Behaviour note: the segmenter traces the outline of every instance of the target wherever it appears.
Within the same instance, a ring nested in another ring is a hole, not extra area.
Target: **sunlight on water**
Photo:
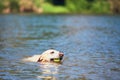
[[[14,15],[10,14],[12,15],[0,15],[0,80],[120,80],[120,46],[120,16],[96,16],[68,15],[17,15],[19,14]],[[57,50],[62,51],[65,55],[63,64],[57,65],[50,65],[52,64],[45,65],[37,63],[27,62],[23,62],[22,59],[26,57],[41,54],[41,53],[49,48],[53,48]]]

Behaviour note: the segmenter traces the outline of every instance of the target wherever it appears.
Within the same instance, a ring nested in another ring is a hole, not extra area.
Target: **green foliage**
[[[66,0],[67,6],[67,8],[72,12],[76,12],[74,13],[85,11],[88,6],[88,2],[85,0]]]
[[[37,6],[35,7],[39,7],[37,8],[41,7],[41,1],[39,0],[33,0],[33,3]]]
[[[19,8],[18,0],[11,0],[10,3],[10,7],[12,11],[12,12],[16,12],[20,9]]]
[[[98,13],[96,14],[100,13],[102,14],[103,13],[110,13],[110,5],[108,1],[109,0],[66,0],[66,5],[64,6],[58,6],[52,5],[52,1],[54,0],[28,0],[28,2],[31,1],[33,2],[33,6],[36,6],[39,10],[39,8],[43,8],[43,13],[87,13],[85,14],[94,13]],[[12,12],[17,12],[19,11],[21,6],[22,6],[24,5],[19,5],[19,4],[21,0],[0,0],[0,9],[1,13],[7,6],[8,9],[9,7]],[[10,4],[6,6],[4,3],[4,2],[8,2]],[[29,5],[28,7],[30,7]]]
[[[0,13],[4,8],[4,6],[2,1],[0,0]]]
[[[68,12],[67,8],[60,6],[55,6],[49,3],[44,3],[42,6],[42,7],[44,11],[44,13],[68,13]]]
[[[109,13],[110,7],[109,3],[105,0],[100,0],[102,1],[98,0],[67,0],[67,7],[69,10],[70,11],[74,13]]]
[[[95,1],[92,5],[91,10],[92,12],[99,13],[110,13],[110,4],[109,6],[108,2],[104,1]]]

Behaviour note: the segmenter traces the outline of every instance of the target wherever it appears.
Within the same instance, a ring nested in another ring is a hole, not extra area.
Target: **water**
[[[117,16],[111,16],[103,15],[99,16],[81,15],[37,15],[31,14],[27,15],[11,14],[9,15],[0,15],[0,80],[120,80],[120,25],[120,16],[116,15]],[[23,58],[37,54],[41,54],[41,53],[49,48],[53,48],[57,50],[62,51],[65,55],[63,64],[57,65],[43,65],[38,63],[24,62],[20,60],[23,59]]]

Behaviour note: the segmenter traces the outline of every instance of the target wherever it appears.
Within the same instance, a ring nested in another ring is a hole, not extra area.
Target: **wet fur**
[[[30,57],[24,58],[23,61],[30,62],[38,62],[42,63],[46,62],[50,62],[50,58],[59,58],[60,56],[59,55],[64,53],[60,53],[60,52],[56,50],[51,49],[49,50],[48,50],[44,52],[40,55],[34,55]],[[52,53],[53,52],[55,53]]]

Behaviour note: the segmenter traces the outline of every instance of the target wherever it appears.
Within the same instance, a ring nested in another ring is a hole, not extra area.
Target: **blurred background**
[[[28,12],[35,13],[43,14],[44,13],[73,13],[90,14],[119,14],[120,12],[120,0],[0,0],[0,13],[28,13]]]

